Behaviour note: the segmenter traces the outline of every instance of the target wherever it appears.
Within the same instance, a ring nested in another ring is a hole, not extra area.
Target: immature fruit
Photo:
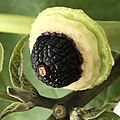
[[[33,23],[29,41],[31,42],[29,44],[31,56],[31,63],[33,68],[37,74],[38,78],[42,80],[45,83],[51,86],[56,87],[63,87],[67,89],[78,90],[82,90],[94,87],[94,86],[99,84],[103,82],[107,78],[114,63],[111,53],[109,45],[107,41],[106,36],[103,29],[94,21],[85,14],[82,10],[78,10],[69,8],[61,7],[56,7],[52,8],[49,8],[40,13],[34,23]],[[58,45],[64,38],[64,42],[65,41],[63,45],[61,43],[61,48],[57,47],[57,43]],[[65,53],[62,57],[60,50],[65,52]],[[74,57],[69,57],[73,54],[74,52]],[[65,67],[67,68],[63,71],[64,66]],[[55,64],[60,63],[58,66]],[[62,64],[62,61],[66,61],[64,62]],[[70,46],[67,45],[70,44]],[[63,47],[66,46],[66,48]],[[53,49],[58,49],[56,50]],[[55,60],[56,62],[53,61]]]

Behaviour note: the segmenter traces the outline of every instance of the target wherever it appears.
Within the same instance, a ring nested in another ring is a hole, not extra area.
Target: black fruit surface
[[[83,59],[81,54],[77,49],[75,44],[74,41],[65,35],[60,33],[52,33],[46,32],[37,38],[37,39],[32,50],[31,57],[30,55],[32,67],[35,71],[39,79],[43,81],[46,84],[53,87],[58,87],[56,88],[67,86],[72,83],[76,81],[81,77],[82,71],[81,66],[83,62]]]

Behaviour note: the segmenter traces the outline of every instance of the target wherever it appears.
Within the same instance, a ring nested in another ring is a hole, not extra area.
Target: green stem
[[[26,34],[30,33],[31,28],[31,24],[32,24],[35,18],[34,17],[26,16],[15,15],[5,14],[0,14],[0,32],[10,33],[14,33],[17,34],[15,33],[20,34]]]

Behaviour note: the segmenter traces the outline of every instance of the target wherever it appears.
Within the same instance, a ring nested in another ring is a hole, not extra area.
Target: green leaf
[[[17,101],[26,102],[26,103],[32,101],[33,105],[34,103],[33,102],[35,101],[33,101],[36,97],[37,99],[37,94],[33,93],[33,92],[19,89],[16,89],[8,86],[7,89],[7,94],[12,97],[17,99]]]
[[[112,50],[115,50],[120,51],[120,47],[118,45],[120,42],[119,37],[120,39],[120,33],[119,35],[120,27],[120,21],[98,21],[98,22],[105,30],[107,37],[108,40]]]
[[[4,14],[0,14],[0,32],[15,33],[21,34],[25,34],[30,33],[31,25],[31,24],[34,20],[34,18],[33,17],[23,16],[16,15]]]
[[[14,50],[11,56],[9,65],[9,69],[11,81],[13,86],[16,87],[20,87],[21,89],[21,85],[22,81],[21,79],[23,74],[23,55],[22,57],[23,48],[24,48],[26,41],[27,43],[28,37],[29,36],[25,37],[21,40],[19,41]]]
[[[113,58],[116,59],[117,59],[118,55],[119,57],[120,52],[116,51],[112,51]]]
[[[1,3],[0,10],[1,13],[19,14],[23,15],[32,16],[36,16],[39,12],[40,11],[48,7],[55,6],[64,6],[74,8],[80,8],[84,10],[89,15],[94,19],[103,20],[120,20],[119,12],[120,6],[120,1],[118,0],[109,0],[109,2],[104,0],[101,0],[100,4],[98,1],[94,0],[80,0],[74,1],[76,0],[70,0],[66,2],[66,0],[61,0],[57,1],[53,0],[38,0],[32,1],[34,0],[28,0],[22,1],[22,2],[18,0],[19,1],[13,0],[7,0],[6,2],[3,0],[1,0],[0,3]]]
[[[18,43],[15,48],[13,52],[10,60],[9,69],[11,81],[14,87],[16,87],[20,88],[19,90],[15,90],[15,89],[9,87],[7,88],[7,92],[3,91],[0,91],[0,98],[14,101],[20,101],[22,102],[18,102],[14,103],[6,108],[0,115],[0,118],[2,118],[6,116],[7,116],[12,113],[17,112],[25,111],[30,109],[34,106],[32,102],[30,102],[32,98],[36,95],[37,91],[36,90],[28,80],[24,74],[23,71],[23,49],[27,41],[29,36],[24,37],[22,40],[21,39]]]
[[[1,119],[15,112],[19,112],[26,111],[30,109],[31,109],[32,105],[32,103],[30,102],[26,103],[16,102],[14,103],[13,103],[6,108],[0,115],[0,119]]]
[[[19,15],[32,16],[36,16],[39,12],[47,7],[56,6],[66,6],[74,8],[81,8],[90,16],[94,19],[99,20],[120,20],[119,9],[120,11],[120,1],[118,0],[109,0],[109,2],[104,0],[102,0],[99,2],[96,0],[76,0],[78,1],[72,0],[68,1],[64,0],[57,1],[53,0],[34,0],[36,1],[30,0],[25,0],[21,2],[21,0],[10,0],[4,1],[6,0],[0,0],[0,13],[15,14]],[[5,88],[6,90],[6,86],[10,85],[8,71],[8,64],[9,58],[12,52],[13,46],[14,48],[17,41],[18,43],[18,41],[21,36],[8,34],[1,34],[0,32],[0,42],[1,40],[3,44],[4,42],[4,47],[6,52],[5,57],[5,62],[3,71],[0,77],[0,88]],[[64,90],[60,89],[53,89],[42,84],[35,76],[30,66],[29,61],[29,56],[26,51],[25,56],[25,67],[25,71],[27,75],[28,78],[30,78],[31,82],[43,95],[53,97],[59,97],[63,96],[69,92],[69,91]],[[20,120],[28,120],[28,118],[31,120],[35,119],[38,120],[46,120],[49,115],[51,111],[41,108],[36,108],[34,109],[24,113],[15,114],[4,119],[7,120],[15,120],[13,119]],[[116,96],[120,93],[119,84],[120,86],[120,79],[111,86],[101,94],[92,102],[94,104],[90,104],[90,108],[92,106],[96,106],[100,105]],[[109,39],[112,50],[119,50],[120,52],[120,46],[119,48],[120,43],[119,36],[119,32],[120,30],[116,30],[116,28],[114,28],[114,23],[113,25],[113,33],[109,32],[107,36]],[[3,105],[5,108],[7,102],[0,101],[0,112],[3,108]],[[119,26],[118,29],[120,29]],[[111,32],[110,28],[109,29]]]
[[[108,103],[110,104],[105,104],[107,105],[100,107],[102,108],[94,108],[87,110],[83,108],[74,108],[74,109],[71,115],[70,116],[70,120],[120,120],[120,117],[116,115],[116,114],[112,112],[112,109],[115,107],[116,103]]]
[[[10,57],[14,47],[18,41],[21,37],[21,35],[6,34],[4,34],[0,33],[0,41],[4,47],[4,54],[5,52],[4,57],[4,63],[2,71],[0,75],[0,89],[4,90],[5,92],[7,87],[7,86],[11,86],[8,67]],[[1,112],[5,107],[11,103],[11,102],[7,100],[8,101],[1,99],[0,100],[0,114]],[[8,43],[9,41],[9,45]]]
[[[3,62],[4,54],[4,50],[2,44],[0,42],[0,73],[2,70]]]
[[[12,101],[17,101],[19,100],[12,97],[9,96],[5,90],[0,90],[0,99]]]
[[[32,92],[36,91],[32,85],[26,77],[23,72],[23,49],[25,45],[28,40],[29,36],[27,36],[25,37],[19,41],[14,50],[11,57],[9,67],[10,76],[12,85],[15,87],[16,87],[26,90],[30,92]]]
[[[105,111],[105,112],[98,117],[99,118],[93,119],[96,120],[120,120],[120,117],[118,116],[114,113],[109,111]]]

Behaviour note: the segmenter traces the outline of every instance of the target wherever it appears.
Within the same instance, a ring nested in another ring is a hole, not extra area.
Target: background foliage
[[[89,16],[96,20],[119,21],[120,21],[120,17],[119,13],[120,7],[120,0],[108,0],[110,1],[104,0],[99,1],[95,0],[68,0],[66,3],[66,0],[16,0],[0,0],[0,13],[15,14],[19,15],[32,16],[37,16],[38,13],[44,9],[48,7],[57,6],[65,6],[75,8],[80,8],[84,10]],[[3,45],[5,52],[4,62],[3,66],[3,70],[0,75],[0,88],[2,89],[6,89],[6,87],[11,85],[8,70],[8,65],[11,54],[16,44],[20,39],[23,35],[0,33],[0,41]],[[27,76],[30,80],[31,82],[37,89],[42,95],[52,97],[60,97],[70,92],[71,91],[60,89],[54,89],[42,84],[36,77],[33,72],[30,65],[29,56],[29,50],[27,46],[24,52],[25,56],[24,58],[25,68],[25,72]],[[120,79],[117,79],[111,86],[105,90],[87,105],[86,107],[99,106],[111,100],[116,96],[120,95],[120,91],[119,87],[120,83]],[[18,120],[22,119],[23,120],[27,120],[28,118],[32,120],[34,119],[39,120],[46,120],[46,118],[50,115],[51,111],[43,108],[35,108],[31,110],[23,113],[18,113],[5,118],[5,120],[14,120],[12,119]],[[116,24],[118,25],[105,26],[105,27],[110,30],[105,32],[107,32],[108,39],[111,46],[112,50],[115,50],[120,51],[120,46],[119,48],[120,42],[120,35],[119,33],[120,29],[120,25]],[[0,100],[0,113],[10,102],[6,101]]]

